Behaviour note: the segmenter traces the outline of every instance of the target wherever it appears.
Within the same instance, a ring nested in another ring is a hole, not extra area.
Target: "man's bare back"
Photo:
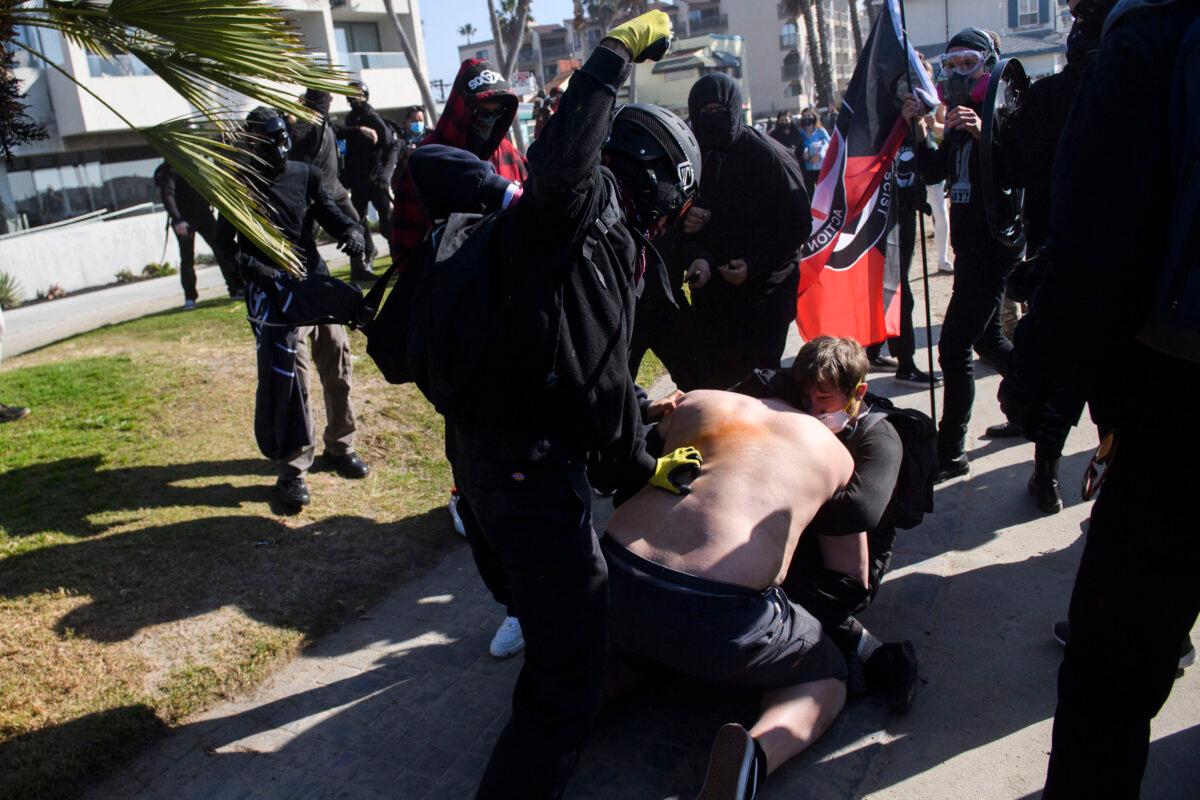
[[[693,483],[691,495],[679,496],[648,486],[614,512],[606,532],[634,554],[672,569],[717,581],[763,590],[782,581],[800,535],[822,504],[850,479],[854,463],[845,448],[819,421],[778,400],[761,400],[727,392],[702,390],[688,393],[660,427],[666,439],[665,453],[687,445],[696,447],[704,457],[703,470]]]

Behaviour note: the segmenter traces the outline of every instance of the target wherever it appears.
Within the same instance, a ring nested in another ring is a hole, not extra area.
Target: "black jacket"
[[[940,147],[931,147],[926,139],[917,146],[918,169],[926,186],[945,181],[950,203],[950,231],[951,243],[956,255],[1014,262],[1020,256],[1020,249],[1004,245],[992,236],[987,220],[980,177],[979,141],[964,131],[955,130],[947,133]]]
[[[540,459],[592,455],[592,477],[608,489],[647,481],[656,463],[646,451],[637,393],[627,367],[639,265],[638,237],[619,214],[609,220],[600,239],[581,249],[578,240],[612,204],[613,178],[600,164],[601,148],[608,135],[617,92],[628,73],[628,62],[614,51],[598,47],[573,78],[555,114],[528,152],[530,174],[521,201],[503,216],[494,249],[502,294],[494,299],[506,322],[488,359],[484,384],[488,389],[469,425],[458,425],[458,433],[495,457]]]
[[[173,225],[182,221],[189,222],[195,227],[197,222],[203,222],[206,218],[211,225],[211,209],[207,201],[181,177],[175,171],[167,162],[163,162],[155,171],[154,180],[160,192],[161,199]]]
[[[794,124],[790,123],[784,126],[775,125],[769,133],[770,137],[782,145],[797,158],[798,163],[800,163],[804,142],[803,134]]]
[[[694,127],[699,107],[713,100],[729,108],[730,143],[722,150],[706,150],[703,154],[700,190],[696,205],[712,212],[711,220],[694,236],[692,258],[707,257],[714,271],[713,279],[701,290],[710,301],[735,300],[753,296],[785,282],[798,268],[798,251],[811,231],[811,210],[800,167],[793,153],[774,139],[744,124],[742,116],[742,100],[736,83],[718,72],[701,78],[688,100]],[[747,281],[737,288],[722,279],[715,269],[733,259],[744,259],[749,267]],[[702,82],[712,88],[711,96],[697,91]]]
[[[1139,153],[1136,168],[1125,170],[1118,182],[1104,165],[1113,162],[1113,121],[1127,117],[1129,97],[1137,98],[1138,118],[1165,137],[1170,131],[1173,74],[1182,38],[1200,11],[1194,2],[1167,3],[1132,3],[1110,16],[1099,49],[1077,94],[1055,156],[1048,268],[1027,315],[1018,326],[1012,365],[1013,379],[1002,386],[1002,401],[1021,404],[1017,389],[1028,399],[1052,383],[1065,365],[1079,364],[1092,377],[1091,410],[1098,423],[1116,428],[1141,421],[1147,410],[1146,382],[1132,379],[1130,370],[1176,383],[1182,373],[1196,375],[1192,366],[1160,356],[1151,369],[1146,349],[1135,340],[1146,319],[1168,255],[1176,179],[1186,165],[1178,163],[1170,147],[1145,147]]]
[[[306,163],[315,167],[320,174],[322,185],[336,203],[343,204],[348,194],[339,177],[339,168],[336,135],[333,125],[326,119],[315,123],[299,121],[292,126],[293,147],[289,153],[290,159]]]
[[[263,194],[268,219],[275,224],[286,240],[295,247],[306,272],[313,274],[328,274],[327,268],[318,252],[313,229],[314,220],[339,240],[348,229],[358,224],[343,213],[323,187],[320,173],[311,165],[289,160],[280,176],[256,189]],[[266,265],[277,267],[281,265],[269,255],[264,253],[251,241],[240,235],[229,221],[222,217],[219,224],[218,239],[228,253],[240,253],[254,258]]]
[[[363,104],[348,113],[338,133],[346,139],[346,150],[344,178],[346,186],[355,187],[370,184],[389,186],[399,153],[398,141],[395,133],[385,119],[369,104]],[[358,128],[369,128],[375,131],[378,140],[373,144]]]

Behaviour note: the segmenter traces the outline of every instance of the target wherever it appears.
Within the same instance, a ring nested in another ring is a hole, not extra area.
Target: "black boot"
[[[1058,477],[1059,458],[1035,458],[1035,470],[1028,483],[1028,491],[1034,498],[1040,510],[1051,515],[1060,512],[1063,506]]]

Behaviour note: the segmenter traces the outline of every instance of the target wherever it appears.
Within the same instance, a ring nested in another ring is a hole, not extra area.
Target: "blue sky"
[[[440,78],[447,82],[447,93],[457,71],[459,64],[457,46],[467,41],[456,32],[459,27],[469,22],[479,31],[472,41],[491,39],[490,25],[487,18],[487,0],[419,0],[420,14],[423,22],[430,81]],[[538,24],[549,24],[571,18],[573,14],[573,0],[531,0],[531,13]]]

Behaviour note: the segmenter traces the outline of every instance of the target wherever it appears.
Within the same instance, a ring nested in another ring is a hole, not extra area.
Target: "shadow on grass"
[[[49,531],[76,537],[89,537],[103,532],[110,526],[90,522],[89,516],[115,511],[196,506],[237,509],[244,502],[266,501],[269,497],[270,483],[253,486],[235,486],[228,482],[197,486],[179,485],[185,482],[235,476],[272,474],[271,463],[263,459],[243,459],[110,469],[103,469],[105,458],[98,454],[33,464],[4,472],[4,501],[0,506],[0,526],[13,538]]]
[[[21,735],[6,741],[0,751],[0,800],[20,800],[74,797],[87,777],[123,763],[162,736],[166,728],[149,706],[134,704],[92,713],[63,724]]]
[[[385,524],[357,516],[336,516],[293,528],[274,518],[240,515],[187,520],[119,535],[38,549],[0,560],[0,596],[19,597],[63,588],[72,594],[91,598],[58,620],[53,629],[61,635],[80,635],[99,642],[125,641],[145,627],[189,618],[234,605],[255,620],[316,636],[346,615],[356,613],[397,585],[428,570],[453,544],[442,508]]]

